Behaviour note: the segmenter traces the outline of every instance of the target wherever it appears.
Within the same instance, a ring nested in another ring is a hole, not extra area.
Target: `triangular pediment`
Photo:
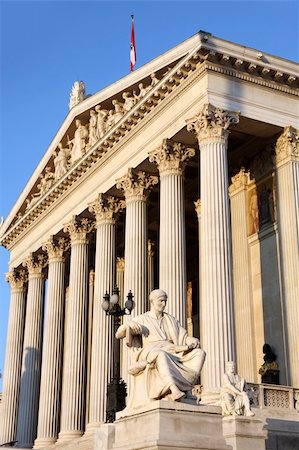
[[[118,142],[162,101],[188,78],[190,74],[201,66],[203,70],[209,70],[213,65],[229,71],[229,75],[240,72],[249,73],[253,76],[266,77],[274,84],[280,82],[294,89],[298,83],[294,63],[263,55],[267,62],[267,71],[260,60],[257,61],[257,51],[248,48],[245,56],[243,47],[217,39],[202,31],[185,42],[110,86],[84,100],[71,109],[44,156],[1,229],[2,244],[8,246],[22,230],[29,225],[52,203],[114,145]],[[283,80],[279,74],[283,74]]]

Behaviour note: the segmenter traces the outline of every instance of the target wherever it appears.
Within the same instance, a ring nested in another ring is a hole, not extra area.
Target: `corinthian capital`
[[[10,285],[12,293],[13,292],[24,292],[25,290],[25,284],[27,280],[27,272],[23,269],[18,270],[18,271],[15,269],[11,269],[10,272],[6,273],[6,280]]]
[[[237,124],[239,121],[239,112],[226,111],[209,104],[205,104],[202,110],[194,117],[187,120],[187,130],[196,133],[199,143],[223,141],[227,140],[229,133],[228,129],[231,124]]]
[[[67,239],[63,237],[55,239],[52,236],[49,241],[45,242],[42,247],[43,251],[47,252],[49,260],[49,262],[60,261],[64,261],[64,255],[66,251],[70,246],[70,241]]]
[[[116,213],[123,209],[125,206],[125,201],[116,198],[112,196],[105,196],[101,192],[95,202],[91,203],[89,206],[89,211],[95,215],[97,225],[101,223],[115,223],[115,217]]]
[[[275,151],[276,155],[276,163],[279,163],[288,158],[299,160],[299,131],[294,128],[290,126],[285,128],[283,132],[277,140],[276,145]]]
[[[116,181],[116,187],[123,190],[126,198],[126,200],[137,199],[145,201],[147,197],[150,188],[154,185],[158,183],[158,177],[156,176],[148,175],[144,172],[140,171],[135,174],[131,168],[129,168],[127,174],[123,177],[117,180]]]
[[[87,234],[91,232],[94,226],[94,225],[93,221],[87,218],[79,218],[78,216],[74,216],[70,222],[68,224],[64,225],[64,232],[68,233],[70,236],[71,240],[71,244],[77,244],[81,243],[83,244],[87,243],[87,239],[86,238]]]
[[[184,170],[186,161],[195,155],[195,148],[188,148],[183,144],[178,142],[174,142],[170,140],[164,139],[161,146],[154,150],[149,153],[149,158],[150,162],[154,162],[157,164],[160,174],[172,173],[177,174],[182,174]]]
[[[36,255],[32,253],[31,252],[25,261],[24,261],[22,265],[27,268],[29,276],[29,278],[34,277],[43,277],[43,270],[47,263],[47,258],[46,254],[42,253]]]

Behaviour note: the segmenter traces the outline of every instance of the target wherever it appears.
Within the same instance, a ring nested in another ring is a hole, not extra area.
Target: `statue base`
[[[177,402],[166,400],[158,400],[139,407],[122,412],[116,414],[117,419],[115,423],[115,440],[112,448],[115,450],[127,450],[148,449],[154,450],[185,449],[193,449],[199,450],[203,449],[218,450],[231,450],[231,447],[227,445],[222,433],[222,421],[221,408],[216,406],[203,406],[189,403],[188,401],[182,402]]]

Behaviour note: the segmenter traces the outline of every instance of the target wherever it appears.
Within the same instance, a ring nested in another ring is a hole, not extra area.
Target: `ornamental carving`
[[[158,184],[158,176],[148,175],[144,172],[140,171],[136,173],[134,173],[132,168],[129,168],[127,174],[123,177],[117,180],[116,181],[116,185],[117,189],[123,190],[126,198],[126,200],[131,199],[136,197],[142,200],[146,200],[149,190],[153,185]]]
[[[250,181],[250,172],[245,169],[243,166],[238,173],[231,178],[231,180],[232,184],[229,186],[229,190],[231,194],[232,194],[241,189],[247,187]]]
[[[42,246],[42,250],[48,253],[49,262],[58,261],[64,261],[64,256],[65,252],[69,249],[70,245],[70,241],[64,237],[62,237],[55,239],[52,236],[51,239],[43,244]]]
[[[77,216],[74,216],[70,222],[68,224],[64,225],[64,232],[68,233],[70,236],[71,240],[71,244],[78,243],[87,243],[86,239],[86,235],[92,231],[94,227],[94,223],[91,219],[85,218],[81,218]]]
[[[195,210],[197,214],[198,219],[200,219],[201,215],[201,199],[196,200],[198,201],[194,201]]]
[[[30,254],[27,258],[23,263],[22,265],[27,268],[29,274],[29,278],[32,276],[38,276],[42,278],[43,274],[42,272],[46,265],[48,260],[46,254],[42,253],[36,254],[30,253]]]
[[[89,205],[89,211],[95,215],[97,224],[105,222],[110,222],[114,223],[116,213],[125,208],[125,200],[118,199],[112,196],[108,196],[100,193],[96,201]]]
[[[148,242],[148,256],[150,257],[154,257],[155,255],[155,242],[149,239]]]
[[[276,157],[276,163],[280,163],[287,158],[292,158],[299,159],[299,131],[291,126],[284,129],[283,133],[281,134],[277,140],[275,149]]]
[[[159,171],[160,175],[163,174],[172,173],[181,175],[184,170],[186,161],[195,155],[195,148],[188,148],[181,143],[172,141],[167,139],[164,139],[161,146],[154,150],[149,153],[149,161],[157,164]]]
[[[124,257],[117,257],[116,259],[116,263],[117,271],[124,271],[125,265],[125,261]]]
[[[239,121],[239,112],[226,111],[216,107],[210,104],[205,104],[200,112],[194,117],[187,120],[187,130],[196,133],[200,145],[202,142],[209,141],[214,142],[220,140],[227,140],[229,133],[228,129],[231,124],[237,124]]]
[[[25,284],[27,280],[27,274],[26,270],[22,269],[18,270],[18,271],[15,269],[11,269],[10,272],[6,273],[6,280],[10,285],[12,291],[16,291],[23,292],[25,289]]]

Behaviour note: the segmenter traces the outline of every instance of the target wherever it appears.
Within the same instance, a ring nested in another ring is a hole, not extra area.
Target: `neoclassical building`
[[[21,448],[47,448],[56,443],[63,448],[95,432],[105,420],[106,391],[111,372],[112,348],[111,322],[100,306],[105,292],[111,293],[116,283],[120,289],[122,301],[131,289],[135,302],[133,317],[148,308],[148,293],[156,286],[168,292],[167,310],[185,325],[189,333],[199,337],[207,356],[202,373],[203,402],[217,402],[226,361],[236,360],[238,371],[252,386],[253,404],[261,418],[273,418],[269,431],[268,449],[283,435],[299,437],[289,423],[298,423],[299,397],[299,141],[298,64],[223,40],[205,32],[200,33],[99,92],[86,98],[74,86],[68,115],[0,230],[0,243],[10,251],[10,270],[6,275],[11,290],[10,309],[1,409],[0,444],[13,441]],[[277,356],[280,385],[263,384],[259,370],[263,363],[263,346],[267,342]],[[128,382],[126,372],[127,351],[123,350],[123,378]]]

